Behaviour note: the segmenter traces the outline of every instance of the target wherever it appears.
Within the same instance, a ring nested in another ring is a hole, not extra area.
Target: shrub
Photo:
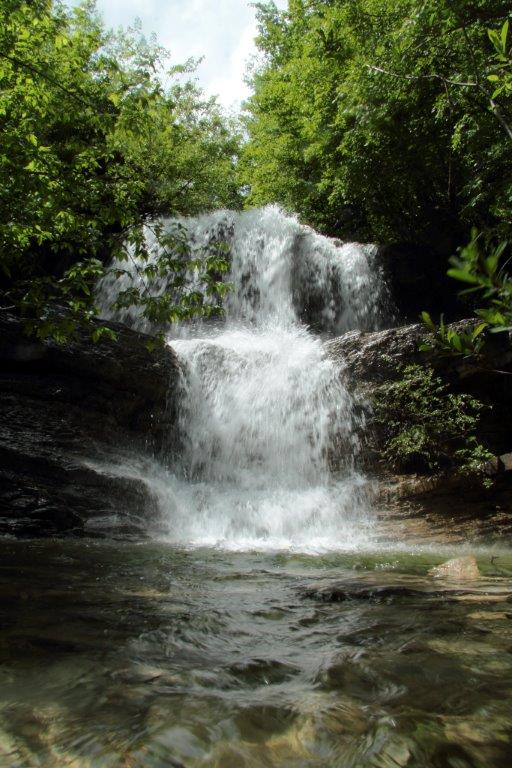
[[[380,456],[384,464],[395,471],[410,471],[429,472],[452,471],[459,475],[483,476],[483,466],[491,457],[491,453],[478,441],[477,430],[482,413],[486,407],[472,395],[449,392],[449,387],[434,371],[431,366],[407,365],[398,370],[399,376],[398,380],[386,381],[378,386],[372,397],[375,426],[383,445]]]

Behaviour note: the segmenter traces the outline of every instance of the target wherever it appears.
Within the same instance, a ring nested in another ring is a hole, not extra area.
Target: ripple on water
[[[485,550],[478,559],[485,578],[452,594],[453,588],[426,575],[429,568],[447,556],[443,553],[329,554],[317,557],[288,553],[229,553],[203,550],[194,552],[153,544],[122,547],[84,542],[0,543],[2,581],[0,587],[0,766],[7,768],[159,768],[172,765],[188,768],[314,768],[434,768],[509,768],[512,721],[511,580],[497,575]],[[305,591],[332,581],[352,593],[351,599],[333,604],[304,595]],[[508,567],[512,559],[504,554],[499,566]]]

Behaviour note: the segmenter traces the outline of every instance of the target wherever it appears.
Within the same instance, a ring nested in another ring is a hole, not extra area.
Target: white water
[[[229,241],[232,264],[229,280],[234,287],[226,302],[225,322],[182,329],[168,338],[184,367],[184,389],[181,422],[184,440],[183,458],[173,471],[146,474],[146,480],[159,500],[166,538],[193,546],[216,545],[231,549],[288,548],[311,551],[357,548],[367,542],[372,528],[366,480],[354,467],[358,450],[353,403],[338,367],[324,355],[321,341],[299,319],[311,317],[323,333],[339,333],[356,328],[370,329],[379,326],[385,292],[378,271],[372,266],[373,250],[354,244],[342,245],[320,236],[274,207],[238,214],[219,212],[186,222],[190,238],[198,248],[218,231]],[[107,279],[99,289],[105,315],[119,284]],[[146,331],[149,327],[132,309],[123,318]],[[154,286],[156,293],[166,290],[164,280]]]

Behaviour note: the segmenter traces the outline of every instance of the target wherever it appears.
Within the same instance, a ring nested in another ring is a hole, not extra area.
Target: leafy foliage
[[[111,259],[150,259],[144,236],[145,224],[163,214],[191,214],[223,205],[237,206],[239,200],[234,168],[239,136],[213,100],[207,100],[189,78],[193,63],[168,69],[168,54],[153,41],[147,41],[136,29],[115,35],[105,33],[91,1],[68,13],[57,0],[3,0],[0,9],[0,286],[5,302],[18,305],[41,335],[59,336],[60,321],[51,308],[58,304],[68,309],[69,322],[89,320],[95,313],[92,286]],[[182,292],[176,305],[158,308],[171,319],[186,305],[189,312],[201,313],[202,302]],[[211,255],[204,254],[201,284],[211,287],[220,265],[211,263]],[[169,240],[159,268],[175,269]],[[186,257],[179,237],[175,243],[181,267]]]
[[[138,307],[142,316],[154,326],[164,327],[169,323],[190,319],[198,315],[208,317],[222,313],[222,299],[232,286],[222,280],[229,267],[226,244],[214,240],[195,249],[190,243],[186,227],[178,221],[173,221],[164,226],[160,221],[146,225],[140,241],[132,244],[127,268],[122,268],[122,261],[116,261],[107,272],[107,276],[114,274],[115,280],[125,276],[127,287],[120,287],[113,308],[119,310]]]
[[[430,334],[419,345],[420,351],[429,352],[435,351],[446,354],[465,357],[478,355],[482,352],[485,342],[484,332],[487,327],[486,323],[478,323],[467,330],[458,330],[452,326],[445,323],[443,315],[440,319],[439,326],[434,322],[429,313],[424,311],[421,315],[423,321]]]
[[[494,47],[495,51],[494,57],[495,61],[491,73],[487,75],[487,80],[493,83],[494,90],[491,98],[495,99],[502,96],[506,96],[512,94],[512,59],[510,54],[509,33],[510,26],[508,18],[504,23],[500,30],[489,29],[488,33],[490,40]]]
[[[508,117],[512,111],[506,19],[511,7],[503,0],[341,0],[290,0],[288,10],[279,12],[273,2],[259,3],[259,48],[262,58],[250,76],[255,90],[247,105],[246,124],[250,139],[243,152],[241,167],[249,187],[249,203],[278,202],[299,212],[309,223],[341,236],[370,238],[381,242],[403,240],[428,242],[442,232],[462,238],[469,227],[492,228],[508,238],[512,192],[512,163],[508,142]]]
[[[467,394],[454,394],[430,366],[409,365],[400,369],[398,379],[385,382],[377,387],[372,397],[376,426],[383,436],[384,446],[381,455],[384,462],[395,471],[451,471],[457,474],[482,475],[482,465],[492,456],[477,439],[476,432],[484,406],[475,398]]]
[[[506,270],[506,264],[502,264],[502,257],[507,247],[508,242],[502,242],[495,246],[489,245],[482,250],[481,245],[481,237],[475,229],[470,243],[462,249],[460,255],[451,259],[452,267],[448,272],[450,276],[471,286],[463,291],[463,294],[473,293],[478,294],[479,298],[485,302],[485,306],[476,310],[476,314],[482,321],[482,325],[492,333],[508,331],[512,331],[512,278]]]
[[[489,243],[482,248],[482,235],[473,229],[471,242],[460,250],[459,256],[451,258],[452,267],[448,271],[448,275],[470,287],[461,291],[461,295],[474,294],[484,305],[474,311],[479,320],[470,331],[461,333],[446,325],[442,317],[438,326],[426,311],[422,313],[422,319],[431,334],[419,348],[424,351],[438,350],[457,355],[470,356],[479,356],[485,347],[486,333],[510,333],[512,329],[512,278],[501,260],[508,247],[508,242],[502,242],[495,246]]]

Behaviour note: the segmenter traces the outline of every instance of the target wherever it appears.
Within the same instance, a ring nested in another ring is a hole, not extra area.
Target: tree
[[[512,167],[507,136],[498,113],[507,125],[512,108],[510,89],[506,87],[493,97],[493,84],[487,77],[499,76],[487,29],[500,27],[509,15],[509,5],[501,0],[425,0],[290,0],[288,12],[279,12],[273,3],[259,4],[261,62],[251,75],[255,94],[248,100],[245,120],[250,139],[243,152],[241,167],[250,188],[248,203],[278,202],[299,212],[305,220],[331,234],[388,242],[397,240],[430,242],[444,233],[461,245],[472,226],[493,228],[508,238],[510,201],[512,194]]]
[[[506,240],[498,240],[499,231],[491,227],[482,233],[473,227],[470,242],[450,259],[451,264],[448,275],[467,286],[461,293],[462,297],[471,295],[478,305],[475,312],[479,322],[470,331],[460,333],[446,325],[442,319],[438,327],[427,312],[422,313],[423,320],[430,332],[430,337],[421,345],[424,350],[439,349],[448,353],[466,356],[479,356],[485,345],[487,333],[510,333],[512,329],[512,277],[507,269],[510,258],[504,261],[504,255],[510,256],[510,243]],[[485,86],[482,73],[475,71],[474,76],[475,85],[488,99],[490,108],[500,125],[508,141],[512,141],[512,129],[499,101],[512,95],[512,57],[509,45],[509,22],[507,19],[499,30],[489,29],[488,35],[494,48],[494,64],[487,75]]]
[[[40,335],[66,336],[75,323],[95,316],[92,286],[114,257],[148,259],[144,225],[162,215],[192,214],[215,207],[240,204],[234,166],[239,141],[235,127],[224,118],[214,100],[206,99],[190,78],[193,62],[168,70],[170,85],[165,87],[161,75],[168,66],[168,54],[152,40],[147,41],[137,29],[117,35],[106,33],[91,1],[68,13],[57,0],[3,0],[0,9],[0,286],[4,303],[17,305]],[[189,258],[177,231],[175,249],[168,235],[158,268],[185,270]],[[204,308],[199,296],[187,302],[187,289],[183,285],[174,303],[160,309],[174,320],[178,309],[184,316],[200,313]],[[209,254],[200,265],[195,254],[193,268],[201,273],[198,285],[212,288],[223,265]],[[65,326],[52,310],[58,304],[69,310]]]

